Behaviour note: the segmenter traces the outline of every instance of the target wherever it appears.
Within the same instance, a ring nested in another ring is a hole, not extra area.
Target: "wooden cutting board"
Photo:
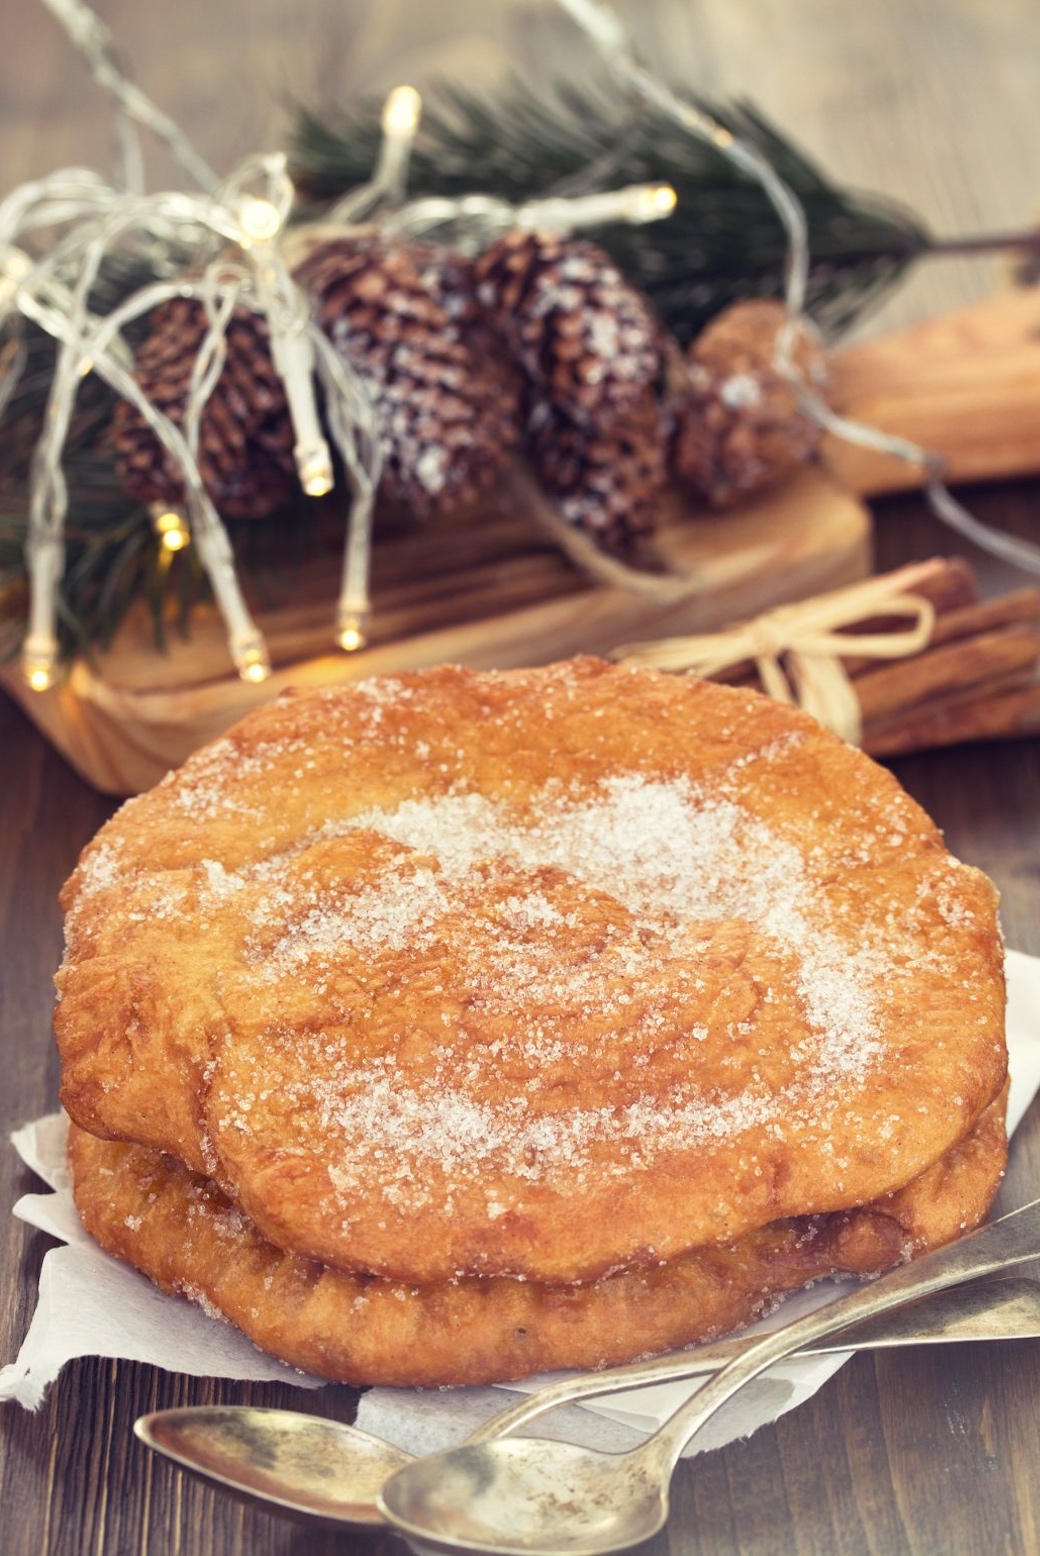
[[[132,794],[150,786],[194,750],[288,686],[330,686],[377,673],[452,661],[476,668],[505,668],[608,650],[624,641],[716,627],[785,601],[837,587],[870,572],[871,522],[867,508],[818,469],[807,469],[781,488],[726,516],[691,516],[673,494],[655,548],[676,594],[671,600],[589,580],[542,536],[533,490],[521,479],[507,482],[495,506],[440,536],[429,527],[374,548],[372,644],[359,653],[345,654],[335,646],[333,626],[338,565],[327,557],[301,564],[286,581],[285,603],[273,606],[250,601],[270,651],[275,673],[260,686],[241,681],[232,669],[220,620],[211,609],[195,613],[189,638],[172,638],[166,653],[158,652],[144,612],[134,612],[114,644],[93,666],[77,661],[65,682],[43,694],[29,691],[15,666],[5,669],[2,682],[83,777],[106,793]]]
[[[592,582],[546,538],[541,497],[516,471],[491,503],[448,526],[429,526],[382,540],[374,549],[372,639],[365,651],[347,656],[334,647],[333,620],[339,563],[333,552],[295,563],[273,588],[280,601],[249,600],[269,647],[275,674],[259,687],[241,682],[232,670],[221,623],[213,611],[197,611],[188,638],[174,636],[160,653],[144,612],[133,613],[111,649],[90,666],[78,661],[63,684],[43,694],[27,690],[16,665],[0,671],[0,681],[79,772],[104,792],[125,795],[149,787],[192,751],[289,685],[329,686],[375,673],[452,661],[480,668],[526,665],[584,652],[602,652],[629,641],[711,629],[858,579],[871,571],[871,518],[861,496],[916,484],[913,468],[828,438],[822,467],[810,469],[725,516],[694,513],[670,493],[655,548],[660,565],[675,583],[671,598],[610,583]],[[975,307],[833,355],[833,395],[838,408],[944,455],[951,482],[1018,476],[1040,470],[1040,293],[1035,289],[1004,294]]]

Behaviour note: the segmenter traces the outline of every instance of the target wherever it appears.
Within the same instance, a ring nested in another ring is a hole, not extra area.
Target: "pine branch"
[[[410,164],[410,195],[457,196],[477,190],[517,202],[556,192],[573,192],[591,169],[597,188],[647,181],[669,181],[679,195],[676,210],[669,220],[644,227],[608,227],[593,235],[637,286],[649,295],[665,325],[685,342],[722,308],[741,297],[781,294],[785,239],[775,212],[756,181],[738,171],[715,149],[687,135],[671,121],[648,110],[626,117],[605,91],[562,87],[548,101],[516,82],[490,102],[453,88],[442,87],[426,108]],[[896,283],[913,260],[930,249],[932,241],[914,215],[877,196],[851,193],[829,182],[804,155],[750,107],[703,104],[717,120],[758,145],[802,201],[808,219],[812,256],[808,308],[829,336],[841,332]],[[304,195],[318,204],[332,201],[368,177],[380,140],[377,104],[323,115],[300,109],[293,144],[294,177]]]
[[[741,297],[781,293],[785,242],[776,214],[755,181],[738,173],[719,153],[653,113],[625,109],[605,90],[562,86],[550,103],[517,84],[492,102],[446,87],[427,105],[411,164],[411,196],[492,193],[512,202],[647,181],[672,183],[679,199],[671,219],[645,227],[612,227],[590,234],[651,299],[664,323],[685,341],[725,306]],[[158,546],[145,508],[125,497],[108,437],[116,398],[98,377],[81,383],[63,462],[71,498],[67,520],[67,564],[59,598],[63,649],[85,654],[110,640],[130,606],[140,599],[149,607],[159,641],[172,609],[185,622],[194,603],[208,596],[208,585],[191,550],[171,560]],[[947,251],[912,214],[878,197],[849,192],[828,181],[801,152],[749,107],[705,105],[716,119],[756,142],[801,200],[807,214],[813,259],[809,292],[810,311],[827,334],[838,334],[895,284],[910,264],[925,253]],[[24,590],[29,470],[54,371],[55,344],[36,327],[23,323],[24,368],[0,422],[0,658],[16,651]],[[297,221],[319,214],[319,209],[368,179],[377,160],[381,137],[379,103],[327,115],[301,109],[294,139],[294,176],[302,196]],[[298,556],[310,544],[301,501],[268,519],[233,525],[240,563],[257,578],[278,582],[294,545]],[[91,299],[92,311],[104,316],[132,291],[183,266],[189,254],[130,243],[107,258]],[[13,330],[9,328],[0,368],[12,358]],[[148,326],[142,320],[127,333],[132,340]]]

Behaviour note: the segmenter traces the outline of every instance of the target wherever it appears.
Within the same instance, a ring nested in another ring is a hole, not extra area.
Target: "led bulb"
[[[21,666],[24,679],[32,691],[42,693],[53,687],[57,679],[58,658],[56,645],[52,640],[36,639],[31,635],[26,639],[21,658]]]
[[[21,285],[34,268],[31,258],[23,251],[7,244],[0,244],[0,312],[4,311],[14,303]]]
[[[25,671],[26,679],[30,689],[36,692],[42,692],[51,688],[54,683],[54,676],[52,670],[46,666],[38,665]]]
[[[330,453],[326,443],[322,441],[305,449],[297,448],[296,453],[297,471],[303,491],[309,496],[316,497],[324,496],[333,489],[334,477]]]
[[[184,515],[175,509],[157,503],[151,510],[153,530],[159,538],[163,549],[172,553],[186,548],[191,542],[191,532]]]
[[[282,227],[282,216],[277,207],[269,200],[245,195],[240,202],[238,213],[238,222],[243,235],[247,242],[266,242],[275,237]]]
[[[627,199],[623,218],[634,224],[642,224],[660,220],[671,215],[677,204],[677,193],[671,185],[664,183],[650,185],[632,186],[623,193]]]
[[[242,641],[232,640],[232,653],[240,678],[244,681],[256,684],[266,681],[271,676],[271,667],[265,644],[258,634]]]
[[[337,640],[341,648],[348,653],[356,652],[365,646],[367,640],[364,628],[363,618],[354,613],[343,616],[340,621]]]
[[[651,187],[648,191],[648,205],[654,216],[661,217],[669,215],[674,211],[678,202],[678,197],[674,188],[667,183]]]
[[[385,101],[381,118],[381,126],[385,135],[394,139],[411,137],[418,126],[421,113],[421,96],[412,86],[402,85],[392,90]]]

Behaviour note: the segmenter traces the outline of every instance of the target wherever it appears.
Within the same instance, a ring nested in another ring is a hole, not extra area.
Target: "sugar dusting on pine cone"
[[[646,299],[621,274],[608,256],[594,245],[530,231],[510,231],[480,257],[475,265],[476,296],[488,321],[525,372],[537,399],[547,401],[573,425],[601,433],[636,410],[661,372],[661,329]]]
[[[337,350],[360,377],[371,397],[385,461],[379,496],[423,519],[470,504],[494,484],[517,437],[516,384],[491,355],[474,351],[478,340],[469,321],[470,287],[467,261],[429,248],[387,244],[376,236],[334,240],[314,250],[296,272],[296,279],[310,293],[317,320]]]
[[[771,300],[746,300],[723,310],[690,345],[686,360],[686,386],[676,406],[676,428],[672,452],[672,472],[702,500],[714,508],[727,508],[748,494],[786,476],[813,455],[822,433],[818,423],[801,408],[795,387],[774,366],[778,333],[789,317],[783,303]],[[803,327],[797,337],[791,359],[807,386],[819,393],[826,379],[823,348]]]
[[[266,320],[242,306],[234,311],[227,331],[225,365],[200,417],[198,466],[205,489],[219,511],[231,518],[262,518],[284,504],[295,489],[294,437],[284,390],[273,363]],[[209,326],[204,306],[196,299],[177,297],[157,307],[151,316],[149,333],[137,351],[134,376],[146,398],[178,427],[183,427],[193,368]],[[114,413],[113,440],[120,479],[129,496],[145,502],[180,503],[185,497],[181,471],[135,406],[120,400]]]
[[[585,532],[604,550],[617,553],[629,550],[635,541],[652,533],[656,526],[658,500],[666,478],[666,445],[662,412],[655,395],[648,393],[627,415],[603,429],[579,427],[565,418],[546,401],[536,401],[527,420],[525,444],[534,473],[559,514],[567,523]]]

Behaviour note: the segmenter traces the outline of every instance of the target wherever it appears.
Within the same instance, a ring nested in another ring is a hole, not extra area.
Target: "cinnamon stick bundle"
[[[913,589],[932,601],[937,615],[925,650],[902,660],[841,660],[852,681],[863,720],[863,748],[873,756],[901,756],[935,747],[1040,733],[1040,591],[1028,587],[979,602],[970,568],[960,559],[950,559],[936,575]]]
[[[929,571],[915,581],[911,593],[929,600],[936,614],[927,643],[919,653],[888,661],[860,655],[839,656],[860,705],[863,748],[874,756],[886,757],[976,740],[1011,738],[1040,732],[1040,590],[1025,588],[980,601],[973,573],[963,558],[935,559]],[[751,662],[727,667],[712,678],[748,685],[760,684]],[[859,622],[846,630],[857,635],[894,630],[901,624],[896,617]]]
[[[929,644],[919,655],[877,666],[847,665],[860,706],[863,723],[862,747],[874,756],[895,756],[931,748],[988,739],[1004,739],[1040,732],[1040,591],[1024,588],[1007,594],[946,609],[938,605]]]

